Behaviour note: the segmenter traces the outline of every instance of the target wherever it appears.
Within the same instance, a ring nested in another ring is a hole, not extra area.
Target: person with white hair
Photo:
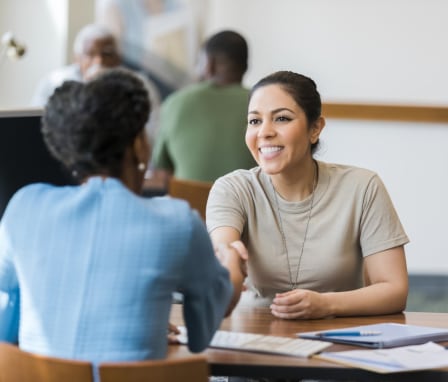
[[[74,42],[73,50],[75,61],[71,64],[55,70],[50,73],[41,80],[38,85],[32,100],[32,106],[39,107],[43,107],[56,88],[62,84],[66,80],[84,81],[103,68],[112,68],[120,65],[121,60],[116,41],[114,35],[104,27],[96,24],[89,24],[82,28],[77,35]]]
[[[115,68],[122,64],[122,60],[117,41],[114,35],[110,30],[103,26],[98,24],[88,24],[79,31],[74,41],[73,50],[75,60],[74,63],[55,70],[47,75],[39,82],[31,103],[35,107],[44,107],[50,97],[56,88],[66,81],[71,80],[83,82],[108,69]],[[153,143],[158,124],[159,115],[159,111],[161,100],[160,93],[156,86],[145,76],[137,71],[137,74],[144,83],[148,91],[152,107],[152,111],[150,119],[146,125],[146,131],[151,143]]]

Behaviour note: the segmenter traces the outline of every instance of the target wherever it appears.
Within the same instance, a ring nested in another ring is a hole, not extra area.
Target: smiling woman
[[[312,157],[319,143],[319,136],[326,123],[321,114],[321,99],[313,80],[297,73],[282,71],[263,78],[252,88],[249,105],[246,143],[259,166],[251,170],[239,170],[218,179],[211,190],[207,207],[207,226],[215,245],[241,240],[249,252],[247,287],[241,303],[270,306],[273,316],[288,319],[304,319],[336,316],[385,314],[404,310],[408,289],[404,246],[408,241],[392,202],[379,176],[373,172],[365,169],[317,161]]]

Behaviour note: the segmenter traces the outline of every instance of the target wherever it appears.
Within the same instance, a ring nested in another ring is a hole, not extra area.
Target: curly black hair
[[[133,143],[136,137],[143,129],[148,119],[151,107],[147,90],[142,81],[131,72],[125,69],[111,69],[87,83],[68,81],[56,89],[46,105],[42,119],[42,132],[44,140],[52,155],[61,162],[80,180],[92,175],[106,175],[117,177],[121,176],[122,164],[126,148]]]

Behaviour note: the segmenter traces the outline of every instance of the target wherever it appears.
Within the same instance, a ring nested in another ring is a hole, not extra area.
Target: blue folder
[[[327,341],[344,344],[361,346],[371,348],[387,348],[425,343],[429,341],[438,342],[448,341],[448,328],[440,328],[412,325],[393,323],[381,323],[379,324],[365,325],[361,326],[342,328],[331,330],[333,332],[339,330],[342,332],[346,331],[355,332],[353,331],[378,332],[381,334],[365,336],[343,336],[345,335],[337,336],[333,335],[330,337],[321,336],[326,331],[314,332],[305,332],[297,333],[298,336],[302,338]]]

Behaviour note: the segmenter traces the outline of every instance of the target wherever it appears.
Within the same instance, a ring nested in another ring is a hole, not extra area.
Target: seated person
[[[189,348],[196,353],[206,348],[225,314],[230,312],[237,301],[242,285],[240,258],[226,248],[220,248],[223,265],[217,260],[209,237],[200,217],[183,201],[166,197],[146,198],[139,196],[151,148],[143,128],[150,110],[147,91],[140,79],[125,69],[113,69],[86,83],[68,81],[55,90],[44,111],[42,132],[49,151],[79,179],[80,185],[63,187],[46,184],[28,185],[17,192],[10,201],[0,224],[0,296],[5,303],[0,304],[0,339],[18,343],[26,351],[57,357],[89,360],[93,362],[156,359],[165,357],[167,350],[167,336],[173,291],[181,291],[184,296],[184,319],[190,334]]]
[[[252,88],[249,103],[245,141],[259,166],[250,170],[238,170],[218,179],[211,190],[207,206],[207,226],[215,245],[241,240],[249,251],[247,289],[240,303],[268,306],[275,317],[287,319],[310,319],[334,316],[373,315],[400,312],[405,308],[408,290],[408,282],[404,246],[408,240],[386,189],[378,175],[369,170],[343,165],[324,163],[313,158],[325,121],[321,114],[321,99],[313,80],[302,75],[282,70],[263,78]]]
[[[96,24],[88,24],[81,29],[76,36],[74,43],[73,50],[75,61],[73,64],[57,69],[50,73],[39,82],[32,100],[32,106],[39,107],[44,107],[49,98],[57,87],[67,80],[79,81],[82,82],[90,79],[102,71],[120,66],[122,61],[116,39],[112,33],[104,27]],[[145,127],[152,144],[158,125],[158,117],[160,105],[160,96],[156,86],[146,77],[137,72],[147,88],[149,93],[152,110],[150,119]]]
[[[244,129],[247,109],[248,89],[242,86],[242,80],[247,68],[248,48],[245,39],[234,31],[222,31],[210,37],[203,46],[201,72],[202,82],[190,85],[169,96],[162,105],[160,116],[160,128],[156,137],[151,163],[154,178],[161,184],[166,184],[171,175],[181,179],[210,182],[231,171],[240,168],[248,169],[256,165],[244,143]]]

